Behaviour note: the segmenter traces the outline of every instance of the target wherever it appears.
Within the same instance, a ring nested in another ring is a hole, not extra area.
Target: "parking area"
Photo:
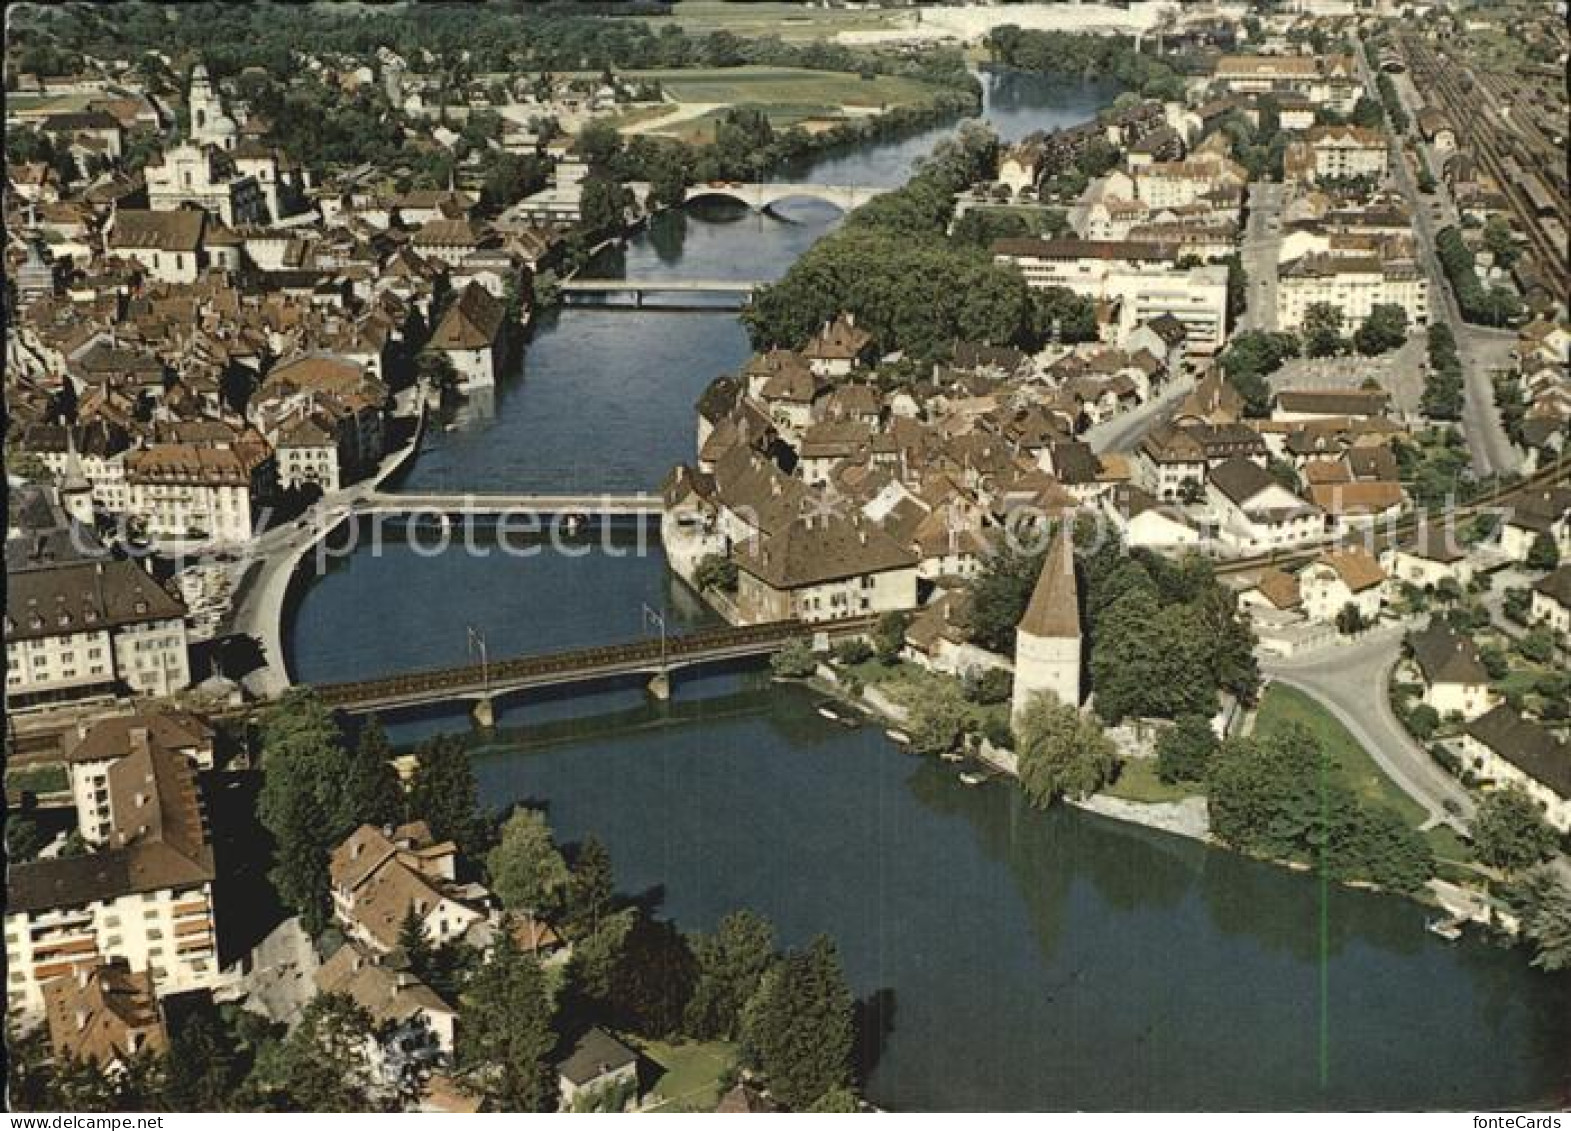
[[[1410,329],[1408,340],[1397,351],[1373,357],[1357,355],[1318,359],[1302,358],[1289,359],[1271,378],[1274,389],[1355,388],[1372,379],[1391,394],[1396,408],[1403,414],[1413,415],[1418,412],[1423,390],[1423,370],[1426,352],[1426,338],[1421,329],[1416,332]]]

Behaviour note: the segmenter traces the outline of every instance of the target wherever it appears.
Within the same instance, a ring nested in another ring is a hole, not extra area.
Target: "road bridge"
[[[705,296],[710,300],[702,303],[701,309],[728,309],[728,305],[712,300],[716,298],[730,299],[735,307],[743,306],[765,282],[753,280],[702,279],[593,279],[575,278],[560,282],[559,288],[564,300],[576,296],[609,298],[632,295],[631,309],[646,309],[648,295],[674,296],[676,300],[659,303],[658,309],[695,309],[695,303],[681,301],[688,296]]]
[[[663,699],[669,695],[671,673],[684,668],[771,655],[793,638],[823,636],[819,642],[872,632],[877,618],[862,617],[817,623],[784,621],[649,638],[632,642],[423,671],[355,682],[316,685],[316,693],[327,706],[353,712],[386,710],[460,701],[473,702],[477,719],[489,726],[495,699],[517,692],[641,675],[650,677],[650,690]]]
[[[764,211],[784,201],[794,199],[810,199],[826,203],[847,212],[890,189],[871,186],[795,183],[708,182],[692,186],[687,190],[686,201],[715,197],[721,197],[737,201],[756,211]]]

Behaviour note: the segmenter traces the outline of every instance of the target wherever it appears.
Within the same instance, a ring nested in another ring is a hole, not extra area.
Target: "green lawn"
[[[685,0],[674,6],[668,19],[690,34],[703,35],[721,29],[746,38],[772,34],[788,41],[831,39],[841,31],[882,29],[897,26],[902,14],[890,11],[816,8],[809,10],[799,3],[773,2],[734,3],[729,0]]]
[[[52,764],[16,768],[7,770],[5,774],[5,784],[8,791],[24,791],[42,794],[65,791],[69,788],[69,780],[65,769],[62,765]]]
[[[641,1051],[664,1070],[655,1082],[650,1104],[651,1110],[712,1112],[720,1096],[719,1080],[736,1061],[736,1046],[726,1042],[695,1042],[676,1044],[649,1041]]]
[[[1157,774],[1155,759],[1127,759],[1122,765],[1117,780],[1102,791],[1107,795],[1135,802],[1151,804],[1177,801],[1201,794],[1199,789],[1183,784],[1169,784],[1162,781]]]
[[[1427,811],[1390,780],[1369,754],[1334,716],[1314,699],[1294,688],[1273,683],[1262,697],[1254,732],[1263,736],[1275,733],[1291,723],[1300,723],[1316,736],[1325,752],[1337,766],[1337,778],[1365,801],[1383,805],[1396,811],[1404,821],[1418,827],[1428,819]]]
[[[629,77],[659,80],[667,97],[679,102],[736,105],[745,104],[772,107],[837,107],[844,106],[876,108],[923,101],[938,91],[933,85],[901,76],[874,75],[866,78],[852,73],[756,65],[731,68],[628,71]]]
[[[813,133],[812,123],[821,123],[826,127],[846,119],[838,108],[825,105],[799,104],[764,104],[754,107],[763,111],[775,130],[785,130],[801,124]],[[713,141],[717,124],[731,107],[709,110],[699,115],[674,121],[669,125],[652,127],[651,132],[660,136],[675,138],[692,145],[708,144]]]

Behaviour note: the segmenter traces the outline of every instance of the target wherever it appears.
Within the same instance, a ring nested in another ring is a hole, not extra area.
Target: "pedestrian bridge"
[[[412,494],[376,492],[364,497],[354,505],[355,514],[391,513],[415,516],[464,516],[522,514],[600,517],[630,516],[637,517],[658,517],[665,512],[664,502],[657,493],[512,493]]]
[[[738,201],[757,211],[764,211],[786,200],[795,199],[809,199],[825,202],[846,213],[889,189],[856,185],[721,182],[710,182],[691,186],[685,195],[688,201],[710,197],[723,197]]]

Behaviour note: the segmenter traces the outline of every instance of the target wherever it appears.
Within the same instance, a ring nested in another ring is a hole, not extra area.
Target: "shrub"
[[[832,648],[832,654],[836,663],[846,666],[853,666],[864,662],[873,656],[873,647],[863,637],[850,637],[837,641]]]
[[[796,638],[787,642],[783,648],[772,656],[770,660],[771,671],[776,675],[789,678],[803,678],[812,674],[817,668],[817,658],[806,638]]]
[[[1013,691],[1013,674],[1003,668],[988,668],[980,671],[974,669],[967,672],[963,681],[963,692],[967,700],[976,704],[987,705],[1001,703],[1010,699]]]

